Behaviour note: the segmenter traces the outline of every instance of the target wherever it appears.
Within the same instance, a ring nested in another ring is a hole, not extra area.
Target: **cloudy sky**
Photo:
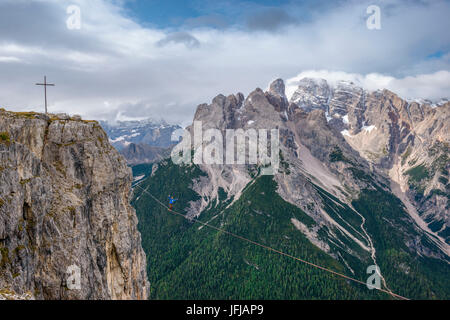
[[[49,111],[79,114],[86,118],[104,119],[163,118],[168,121],[186,124],[191,120],[197,104],[209,101],[219,93],[228,94],[241,92],[246,95],[257,87],[265,89],[272,80],[281,77],[287,81],[291,92],[297,80],[304,76],[324,77],[333,81],[340,78],[354,80],[371,90],[386,87],[406,98],[423,98],[437,100],[450,97],[450,2],[442,0],[372,0],[368,1],[354,0],[323,1],[319,0],[292,1],[288,0],[214,0],[0,0],[0,107],[12,110],[43,110],[43,89],[34,85],[45,76],[57,86],[49,89]],[[381,29],[367,29],[367,8],[371,5],[379,6],[381,15]],[[80,9],[81,28],[72,28],[77,20],[66,10],[74,5]]]

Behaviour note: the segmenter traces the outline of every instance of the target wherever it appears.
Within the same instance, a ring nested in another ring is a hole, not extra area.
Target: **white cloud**
[[[403,77],[404,78],[397,78],[376,73],[371,73],[366,75],[354,73],[338,72],[323,70],[309,70],[303,72],[292,78],[286,80],[286,88],[287,96],[290,97],[298,87],[299,80],[306,78],[318,78],[325,79],[331,86],[335,86],[339,80],[350,81],[370,91],[386,89],[390,90],[396,93],[400,96],[406,99],[414,99],[419,98],[428,99],[434,101],[438,101],[442,98],[446,98],[450,97],[450,71],[439,71],[434,73]]]
[[[0,56],[0,63],[6,63],[15,62],[19,62],[22,60],[18,58],[17,57],[9,56]]]
[[[0,56],[4,59],[0,76],[0,106],[15,110],[43,110],[42,91],[33,85],[45,75],[57,85],[49,91],[50,111],[76,113],[88,118],[147,117],[164,117],[170,122],[191,120],[197,104],[210,101],[218,93],[228,94],[240,91],[246,94],[258,87],[265,87],[274,77],[289,78],[303,70],[343,70],[343,72],[317,71],[313,74],[340,79],[356,79],[370,89],[385,87],[397,92],[402,96],[418,96],[424,98],[449,97],[448,76],[450,62],[448,53],[430,61],[425,58],[438,51],[448,51],[450,47],[450,20],[448,16],[450,4],[440,0],[422,4],[401,1],[382,8],[382,29],[375,31],[367,30],[365,21],[368,2],[348,1],[329,10],[324,9],[307,21],[285,25],[277,32],[251,32],[235,25],[224,29],[198,28],[177,30],[178,36],[173,38],[174,30],[151,28],[140,25],[131,19],[121,6],[122,1],[92,0],[44,0],[35,2],[19,1],[0,1]],[[66,24],[68,4],[77,4],[81,7],[82,30],[67,30]],[[296,15],[295,10],[290,10],[289,15]]]
[[[439,100],[439,98],[450,98],[450,71],[440,71],[432,74],[423,74],[415,76],[410,76],[400,79],[395,79],[391,82],[389,87],[392,91],[397,92],[401,95],[408,98],[423,98],[433,100]]]

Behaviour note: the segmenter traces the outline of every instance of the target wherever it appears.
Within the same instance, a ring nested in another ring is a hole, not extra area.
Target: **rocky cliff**
[[[144,249],[152,253],[152,268],[159,270],[152,279],[152,297],[165,299],[169,298],[218,299],[225,297],[237,299],[331,299],[379,298],[365,287],[335,288],[336,280],[315,282],[309,271],[297,265],[280,265],[281,260],[271,260],[267,253],[239,241],[231,240],[222,233],[168,215],[144,190],[150,190],[155,198],[165,199],[170,192],[178,198],[175,210],[233,233],[286,252],[365,281],[369,266],[378,265],[382,287],[409,298],[422,299],[446,299],[449,295],[448,264],[450,260],[450,247],[445,236],[448,225],[448,120],[449,104],[434,106],[405,101],[388,90],[369,92],[349,82],[339,82],[331,87],[325,80],[303,79],[291,99],[286,98],[284,82],[280,78],[272,83],[267,91],[256,89],[245,97],[241,93],[216,96],[211,103],[199,105],[194,116],[194,123],[189,127],[194,164],[182,165],[163,160],[136,188],[132,203],[137,210],[141,231],[145,230]],[[274,175],[260,175],[267,165],[262,162],[248,164],[248,156],[256,154],[255,139],[248,139],[250,145],[236,150],[225,133],[230,128],[249,136],[261,129],[279,129],[279,167],[272,170]],[[210,155],[224,158],[229,149],[245,157],[247,164],[206,162]],[[399,189],[391,172],[397,163],[404,165],[398,173],[407,181],[406,190]],[[410,186],[416,183],[415,190],[424,192],[421,206],[415,200]],[[195,136],[200,136],[204,133],[201,143]]]
[[[286,96],[284,82],[280,79],[275,80],[266,92],[258,88],[245,97],[240,93],[227,96],[219,95],[209,104],[199,105],[193,120],[202,122],[203,129],[216,128],[224,133],[226,129],[265,129],[278,128],[280,133],[280,168],[274,178],[278,185],[278,192],[283,199],[307,212],[319,226],[329,229],[336,228],[374,258],[375,250],[365,229],[358,225],[361,230],[355,237],[351,226],[323,210],[324,202],[316,185],[348,205],[365,190],[380,186],[387,192],[393,192],[404,204],[409,214],[404,220],[420,234],[426,234],[439,249],[430,251],[422,241],[405,240],[411,250],[427,255],[448,259],[450,255],[448,232],[449,219],[448,200],[448,132],[449,103],[436,107],[415,102],[409,103],[388,90],[369,92],[349,82],[341,81],[332,87],[326,80],[305,78],[300,81],[298,88],[289,101]],[[198,165],[209,177],[200,179],[194,183],[194,189],[202,198],[191,205],[187,211],[189,215],[198,215],[213,201],[219,201],[219,190],[223,189],[230,198],[238,199],[242,191],[252,179],[251,168],[245,165],[212,165]],[[310,241],[322,248],[328,247],[320,241],[318,231],[307,231],[306,235]],[[335,241],[341,241],[339,234],[330,232],[329,237]],[[425,173],[417,172],[416,165],[422,165]],[[350,246],[344,245],[347,251],[352,250]],[[416,177],[418,187],[413,186]],[[417,197],[417,192],[421,192],[421,197]],[[363,234],[362,242],[359,234]]]
[[[14,113],[0,109],[0,293],[30,296],[36,299],[147,299],[149,286],[146,273],[146,257],[141,246],[141,236],[137,229],[137,220],[134,209],[129,205],[131,173],[124,160],[109,143],[106,135],[97,122],[82,120],[78,117],[47,115],[32,113]],[[77,270],[79,270],[80,285],[77,289]]]

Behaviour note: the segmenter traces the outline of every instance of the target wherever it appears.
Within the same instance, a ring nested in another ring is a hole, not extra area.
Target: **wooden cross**
[[[36,83],[36,85],[44,86],[45,100],[45,112],[47,115],[47,86],[55,86],[55,84],[53,84],[47,83],[46,78],[46,76],[44,76],[44,83]]]

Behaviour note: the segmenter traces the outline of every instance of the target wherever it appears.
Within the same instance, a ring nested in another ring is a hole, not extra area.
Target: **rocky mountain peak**
[[[286,98],[285,91],[285,85],[283,80],[281,79],[276,79],[270,84],[268,92],[273,95],[276,96],[283,97],[281,98]]]
[[[285,93],[285,85],[283,80],[281,79],[277,79],[271,83],[269,89],[265,94],[267,98],[270,102],[275,108],[278,112],[286,112],[288,109],[289,103]],[[285,117],[287,118],[287,113]]]
[[[408,102],[389,90],[381,90],[370,92],[350,81],[336,81],[332,87],[325,79],[304,78],[298,82],[298,86],[289,103],[285,100],[284,83],[280,78],[271,83],[266,93],[258,88],[249,94],[242,108],[225,107],[235,105],[234,96],[220,96],[210,105],[200,105],[197,111],[195,120],[202,120],[204,127],[223,130],[227,128],[279,128],[284,157],[292,164],[291,172],[306,170],[310,165],[310,174],[314,175],[317,168],[309,164],[313,159],[307,156],[309,152],[333,172],[325,175],[335,175],[334,181],[340,181],[341,187],[335,188],[336,182],[324,181],[323,185],[331,184],[328,192],[340,196],[344,184],[356,190],[366,187],[365,182],[348,173],[347,167],[353,165],[369,174],[376,171],[376,177],[385,184],[388,176],[396,183],[400,182],[403,192],[408,192],[408,171],[420,165],[422,161],[432,163],[431,168],[425,170],[424,175],[428,174],[429,185],[422,184],[420,190],[430,197],[421,204],[424,216],[428,216],[428,222],[449,220],[438,213],[448,207],[444,194],[447,187],[441,183],[446,180],[448,162],[445,153],[449,141],[448,130],[449,109],[444,106],[434,107],[416,102]],[[445,239],[439,242],[449,241],[446,233],[449,229],[445,223],[440,232]],[[290,181],[290,177],[284,177],[287,190],[291,190]],[[288,193],[284,196],[293,202],[300,201]],[[391,173],[393,169],[401,171],[396,178],[392,178]],[[223,186],[225,190],[234,187]],[[404,195],[396,194],[406,200]],[[410,191],[410,196],[415,193]]]
[[[177,204],[187,215],[259,240],[287,244],[291,241],[304,254],[305,248],[319,250],[336,266],[340,264],[344,273],[357,277],[365,276],[368,265],[379,265],[385,287],[411,298],[448,297],[448,291],[437,293],[436,289],[446,280],[450,253],[449,246],[448,181],[450,165],[448,160],[450,124],[447,107],[433,108],[424,104],[407,102],[388,91],[369,92],[350,82],[339,82],[330,87],[325,80],[303,79],[288,107],[283,102],[283,81],[274,81],[265,92],[258,88],[249,94],[243,106],[237,108],[239,99],[233,95],[216,97],[212,103],[198,106],[194,121],[202,121],[203,130],[214,128],[222,132],[228,129],[240,129],[249,134],[259,129],[279,129],[279,166],[273,168],[272,175],[261,175],[264,164],[260,162],[249,163],[201,164],[179,168],[169,162],[164,162],[145,183],[157,192],[159,187],[165,188],[159,195],[165,197],[168,191],[183,193],[194,191],[196,195]],[[214,243],[215,234],[205,240],[204,233],[192,232],[196,261],[189,252],[181,262],[165,245],[160,248],[160,254],[176,266],[176,270],[168,272],[160,283],[164,298],[177,293],[165,279],[178,282],[175,288],[190,288],[200,276],[208,283],[218,283],[217,289],[227,282],[227,287],[235,288],[234,275],[242,270],[242,260],[246,263],[245,270],[254,268],[258,278],[261,274],[260,267],[246,249],[236,265],[231,264],[219,282],[216,275],[222,273],[223,257],[197,243]],[[147,206],[155,203],[139,190],[136,195],[138,212],[145,220],[149,215]],[[249,146],[240,148],[235,151],[248,159],[251,152],[255,154],[249,138]],[[186,242],[186,232],[175,225],[170,234]],[[420,278],[424,286],[419,291],[415,284],[408,293],[405,283],[411,283]],[[158,213],[147,220],[149,227],[161,220]],[[423,117],[420,121],[412,123],[411,109],[416,117]],[[225,290],[223,296],[240,295]],[[231,140],[224,139],[223,143],[225,151]],[[185,266],[192,262],[196,266],[187,270]],[[273,273],[277,279],[280,272],[284,272],[282,268]],[[222,242],[217,248],[230,248]],[[177,240],[172,248],[180,249]],[[264,289],[267,282],[262,281],[260,286]],[[161,178],[170,182],[161,185]],[[185,279],[195,279],[187,285]],[[292,283],[287,281],[282,290]],[[231,251],[240,245],[234,243]],[[428,272],[431,264],[434,273]],[[209,291],[203,296],[210,297]],[[270,239],[267,231],[270,226]]]
[[[250,93],[245,101],[245,107],[256,108],[259,104],[264,103],[268,103],[267,100],[266,94],[265,93],[262,89],[258,88],[255,89],[255,90]]]
[[[225,105],[225,101],[227,100],[227,96],[226,98],[223,94],[221,94],[217,95],[217,96],[213,98],[212,103],[222,107]]]
[[[307,111],[311,111],[313,109],[321,109],[325,111],[327,110],[327,104],[329,100],[331,93],[331,89],[326,80],[324,79],[304,78],[299,81],[297,90],[295,91],[290,100],[290,102],[294,103]]]

